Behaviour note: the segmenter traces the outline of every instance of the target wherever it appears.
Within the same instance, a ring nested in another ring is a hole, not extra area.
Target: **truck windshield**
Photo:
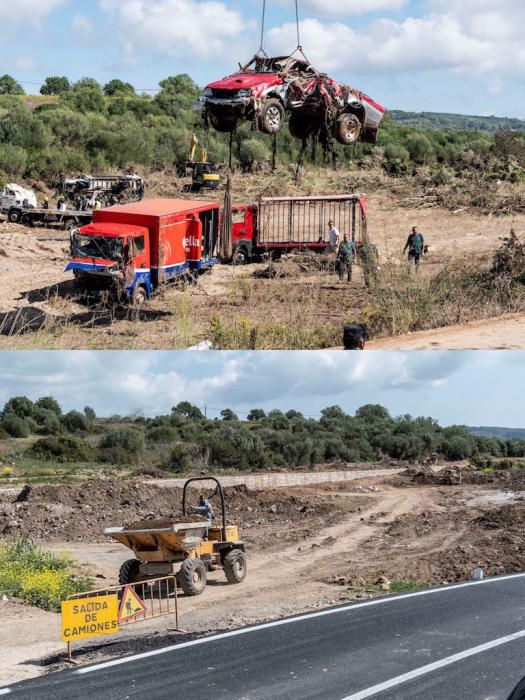
[[[78,232],[72,233],[72,253],[74,257],[87,257],[91,258],[95,257],[110,260],[118,260],[122,259],[123,243],[123,239],[118,237],[90,236],[82,235]]]

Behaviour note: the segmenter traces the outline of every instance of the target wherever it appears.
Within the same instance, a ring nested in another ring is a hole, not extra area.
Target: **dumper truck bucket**
[[[194,549],[200,544],[210,524],[206,521],[192,522],[174,523],[166,527],[136,528],[115,527],[105,529],[104,533],[133,550],[137,558],[148,560],[153,552],[162,553],[163,558],[167,560]]]

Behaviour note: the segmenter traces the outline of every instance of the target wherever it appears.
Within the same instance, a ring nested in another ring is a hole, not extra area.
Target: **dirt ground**
[[[461,484],[445,485],[441,475],[417,468],[392,477],[370,478],[355,482],[252,491],[240,486],[226,489],[230,521],[238,524],[246,544],[249,572],[245,582],[233,588],[226,585],[222,571],[210,573],[209,585],[201,597],[180,599],[181,625],[192,634],[221,630],[362,598],[408,586],[448,583],[472,578],[473,570],[480,565],[488,576],[525,570],[525,543],[523,538],[525,475],[521,470],[492,474],[464,471]],[[166,488],[149,493],[147,486],[112,484],[94,491],[93,484],[34,487],[21,502],[4,495],[0,511],[0,526],[13,534],[13,518],[20,518],[20,527],[30,530],[43,545],[56,552],[67,550],[76,561],[90,568],[99,587],[115,583],[120,564],[131,554],[125,547],[104,538],[100,531],[108,524],[118,525],[138,517],[158,517],[174,512],[181,490]],[[4,622],[0,630],[0,644],[10,652],[0,658],[0,683],[7,683],[57,667],[59,616],[6,600],[0,606]],[[94,645],[78,649],[78,659],[84,662],[166,641],[174,624],[169,618],[129,627],[119,638],[121,646]]]
[[[196,288],[166,288],[137,314],[126,308],[105,306],[78,296],[73,288],[71,275],[64,273],[69,244],[67,232],[36,229],[5,223],[0,225],[0,266],[1,276],[0,313],[31,306],[46,311],[49,319],[40,331],[0,338],[0,348],[9,349],[153,349],[177,349],[195,346],[209,340],[218,347],[303,348],[333,347],[338,344],[342,324],[352,318],[357,321],[361,318],[365,291],[360,267],[355,268],[353,284],[340,284],[333,270],[313,270],[272,279],[256,278],[266,265],[219,266],[201,278]],[[463,210],[454,213],[441,208],[414,210],[401,207],[394,195],[379,192],[369,196],[368,210],[370,239],[379,246],[380,261],[402,266],[402,250],[411,226],[418,225],[430,247],[430,254],[422,268],[422,274],[432,274],[453,259],[467,255],[490,255],[513,225],[518,234],[525,230],[525,215],[502,217],[488,216]],[[453,326],[413,337],[377,341],[389,348],[415,347],[419,348],[524,347],[520,324],[510,320],[504,329],[505,339],[491,329],[492,320],[484,321],[473,333],[470,327]],[[256,178],[252,177],[242,186],[245,197],[255,196]]]
[[[507,314],[495,319],[488,319],[436,329],[411,333],[406,335],[369,341],[366,346],[368,350],[424,350],[433,349],[437,350],[474,349],[486,350],[490,349],[509,350],[516,350],[525,348],[525,314],[520,312],[515,314]]]

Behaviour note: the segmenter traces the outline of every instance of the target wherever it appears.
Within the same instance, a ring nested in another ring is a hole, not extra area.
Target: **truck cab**
[[[80,287],[113,289],[119,298],[126,297],[137,304],[143,303],[157,287],[186,278],[192,279],[213,267],[218,261],[217,255],[220,217],[220,207],[219,203],[173,199],[152,199],[123,205],[119,205],[95,211],[92,224],[73,230],[71,237],[71,258],[65,270],[73,272]]]
[[[255,253],[254,248],[254,236],[257,225],[257,206],[253,205],[236,205],[232,207],[232,249],[233,253],[232,260],[234,264],[245,264],[252,261]]]
[[[151,275],[149,231],[146,227],[114,223],[95,223],[71,231],[71,259],[65,271],[73,271],[76,279],[85,285],[96,288],[109,288],[114,285],[129,298],[151,295]]]

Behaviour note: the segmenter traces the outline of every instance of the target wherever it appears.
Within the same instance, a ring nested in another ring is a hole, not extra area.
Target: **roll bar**
[[[213,477],[195,477],[187,480],[184,485],[183,489],[182,506],[183,515],[186,516],[186,504],[187,488],[192,482],[211,481],[215,482],[220,496],[221,502],[222,528],[222,536],[224,543],[227,539],[226,528],[226,511],[225,506],[224,493],[221,485],[217,478]]]

